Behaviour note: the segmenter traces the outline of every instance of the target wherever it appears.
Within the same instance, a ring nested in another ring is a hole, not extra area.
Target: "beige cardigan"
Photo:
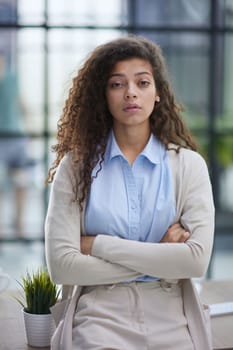
[[[190,330],[197,350],[207,350],[211,348],[205,329],[205,316],[190,279],[194,277],[199,277],[204,275],[208,267],[212,249],[214,230],[214,209],[211,186],[206,163],[198,153],[182,148],[178,154],[173,150],[168,151],[173,177],[176,201],[176,221],[180,221],[183,226],[188,229],[191,234],[190,238],[184,243],[145,243],[122,239],[115,237],[103,235],[98,235],[95,240],[92,251],[92,255],[88,256],[81,254],[80,247],[80,235],[85,234],[83,222],[84,212],[80,213],[74,191],[75,179],[71,164],[71,155],[69,154],[64,157],[59,166],[52,186],[48,210],[45,225],[45,238],[46,258],[49,271],[55,283],[65,285],[77,285],[77,286],[114,283],[131,280],[144,274],[167,279],[183,279],[184,295],[184,307]]]

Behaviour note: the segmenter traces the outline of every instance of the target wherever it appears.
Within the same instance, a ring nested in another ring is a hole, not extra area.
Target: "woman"
[[[58,125],[58,143],[53,147],[57,154],[54,165],[50,168],[48,182],[54,178],[46,221],[46,254],[48,267],[53,280],[58,284],[81,287],[74,289],[71,299],[54,336],[52,348],[77,349],[180,349],[211,350],[211,343],[202,308],[190,278],[203,276],[207,269],[212,249],[214,225],[214,210],[210,180],[205,162],[197,152],[195,144],[181,117],[181,107],[177,105],[168,82],[164,60],[160,48],[149,40],[137,36],[117,39],[96,48],[85,62],[75,78]]]

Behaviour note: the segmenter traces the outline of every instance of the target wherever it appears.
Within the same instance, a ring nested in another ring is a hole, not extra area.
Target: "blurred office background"
[[[184,117],[198,140],[201,152],[207,160],[212,181],[216,208],[216,228],[214,250],[210,267],[206,277],[215,279],[224,278],[232,278],[233,246],[233,57],[233,0],[69,0],[38,0],[34,1],[20,0],[0,0],[0,266],[11,275],[14,282],[27,269],[33,269],[44,264],[44,225],[49,189],[44,184],[48,168],[54,157],[50,150],[51,145],[55,142],[56,124],[61,112],[73,76],[89,51],[97,45],[117,37],[131,33],[140,34],[155,41],[161,45],[168,63],[172,84],[179,102],[186,106]]]

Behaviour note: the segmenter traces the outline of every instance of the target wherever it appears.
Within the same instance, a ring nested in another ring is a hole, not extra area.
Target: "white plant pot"
[[[53,318],[52,314],[32,314],[28,313],[23,310],[24,323],[25,327],[26,334],[27,340],[28,345],[36,347],[46,347],[50,346],[50,344],[51,338],[55,330],[55,322]]]

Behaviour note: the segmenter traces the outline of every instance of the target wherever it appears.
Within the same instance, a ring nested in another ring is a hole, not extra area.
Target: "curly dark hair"
[[[153,75],[160,98],[160,102],[155,105],[150,117],[150,123],[151,131],[165,146],[168,150],[170,144],[174,144],[179,147],[175,149],[178,153],[180,147],[188,148],[196,150],[196,144],[189,131],[186,127],[181,117],[182,106],[177,104],[168,80],[168,76],[165,61],[163,55],[159,46],[151,41],[145,38],[137,36],[130,36],[113,40],[94,49],[78,72],[77,76],[73,80],[73,84],[71,88],[63,110],[63,113],[58,122],[57,143],[51,149],[57,153],[55,161],[49,170],[47,182],[52,182],[57,168],[61,160],[66,153],[72,151],[72,155],[73,165],[77,174],[76,193],[78,193],[78,201],[81,209],[84,201],[87,195],[92,181],[91,174],[94,167],[100,160],[99,170],[100,172],[104,157],[108,136],[113,124],[113,119],[108,109],[106,97],[106,89],[109,76],[115,64],[120,61],[132,58],[140,58],[149,62],[152,65]]]

